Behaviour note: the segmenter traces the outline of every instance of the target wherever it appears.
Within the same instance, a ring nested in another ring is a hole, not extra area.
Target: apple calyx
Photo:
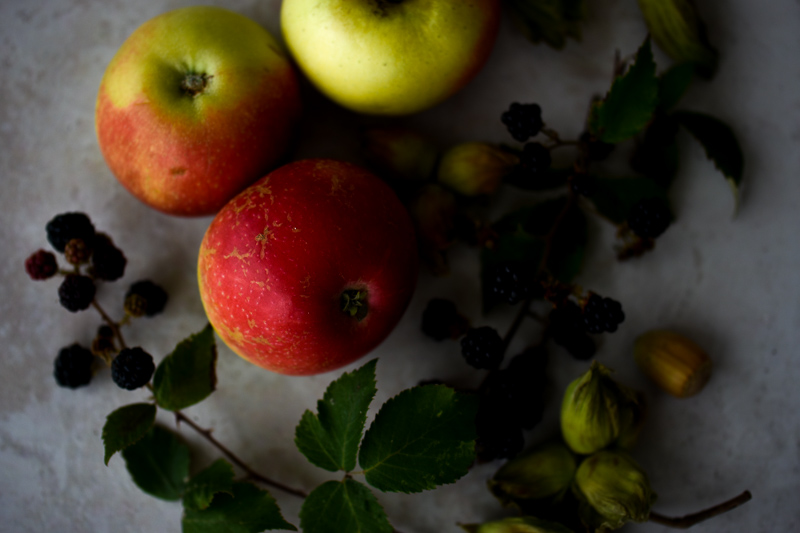
[[[364,289],[347,289],[340,295],[340,303],[342,311],[352,317],[357,319],[359,322],[365,318],[369,310],[367,295],[368,297],[368,292]]]
[[[181,81],[180,86],[182,91],[190,96],[195,97],[204,92],[212,75],[189,73]]]

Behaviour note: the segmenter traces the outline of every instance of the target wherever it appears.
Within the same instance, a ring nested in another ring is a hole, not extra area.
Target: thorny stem
[[[735,509],[753,498],[749,491],[745,491],[736,497],[705,510],[680,517],[666,517],[654,512],[650,512],[649,520],[670,527],[680,529],[686,529],[698,523]]]
[[[98,311],[102,318],[113,331],[120,344],[120,348],[126,348],[127,346],[122,335],[120,325],[122,324],[113,320],[95,299],[92,301],[91,305]]]

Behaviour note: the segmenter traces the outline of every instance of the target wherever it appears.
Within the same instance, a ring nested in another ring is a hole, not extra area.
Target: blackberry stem
[[[91,304],[98,312],[102,318],[112,330],[115,336],[118,340],[120,345],[120,349],[128,348],[122,335],[120,327],[121,323],[115,322],[100,305],[95,298]]]
[[[686,529],[698,523],[717,516],[734,509],[749,501],[753,497],[747,489],[741,494],[729,500],[702,511],[679,517],[666,517],[655,512],[651,512],[648,520],[657,523],[670,527],[680,529]]]

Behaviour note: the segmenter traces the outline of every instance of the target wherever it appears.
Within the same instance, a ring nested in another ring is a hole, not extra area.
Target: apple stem
[[[211,77],[204,74],[188,74],[183,79],[180,85],[182,90],[186,93],[194,97],[204,92],[210,78]]]
[[[359,322],[365,318],[369,310],[368,302],[367,298],[368,294],[366,290],[351,289],[347,289],[340,295],[340,304],[343,312],[347,314],[351,317],[356,318]]]

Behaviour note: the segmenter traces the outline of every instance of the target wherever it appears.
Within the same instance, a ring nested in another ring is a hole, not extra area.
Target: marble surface
[[[593,220],[588,268],[578,279],[583,286],[623,301],[628,318],[618,333],[605,336],[597,359],[616,369],[619,380],[646,393],[652,408],[636,457],[647,470],[660,499],[654,509],[665,515],[683,515],[750,490],[755,498],[740,509],[695,527],[695,532],[800,531],[800,406],[798,348],[800,341],[800,210],[800,149],[800,4],[794,1],[697,0],[711,39],[722,53],[715,80],[693,84],[681,107],[710,113],[728,122],[738,134],[747,160],[742,207],[735,218],[729,188],[689,135],[680,135],[681,172],[671,196],[678,218],[651,255],[621,265],[613,259],[614,230]],[[94,312],[71,314],[57,306],[57,281],[31,282],[22,270],[25,257],[46,244],[44,224],[59,212],[79,210],[89,213],[98,229],[111,234],[130,259],[123,281],[102,286],[98,298],[108,309],[119,309],[126,283],[150,277],[168,289],[171,298],[164,315],[127,328],[128,344],[141,344],[160,359],[177,341],[203,327],[205,319],[196,288],[195,261],[199,243],[210,218],[178,219],[155,213],[128,195],[114,179],[101,158],[93,128],[94,99],[102,73],[118,46],[140,24],[155,15],[190,3],[184,0],[3,0],[0,4],[0,248],[5,254],[0,266],[0,531],[179,532],[181,505],[153,499],[134,486],[119,455],[104,466],[100,433],[106,415],[118,406],[146,399],[146,393],[122,391],[101,371],[89,387],[74,391],[55,386],[51,364],[60,347],[74,342],[89,343],[99,320]],[[647,34],[634,0],[594,0],[582,43],[571,42],[562,52],[528,44],[506,17],[490,63],[466,89],[435,109],[398,121],[425,130],[444,145],[465,140],[507,141],[497,115],[513,100],[541,103],[547,123],[568,138],[579,134],[589,98],[607,89],[615,49],[632,54]],[[309,490],[329,476],[300,456],[292,443],[295,424],[341,371],[308,378],[285,377],[258,370],[220,346],[218,389],[210,399],[186,412],[253,466],[288,484]],[[468,385],[481,378],[460,360],[457,343],[438,344],[424,338],[417,327],[425,304],[433,296],[452,298],[474,322],[507,329],[513,309],[481,317],[477,300],[477,262],[474,250],[458,247],[451,252],[452,274],[437,279],[422,270],[417,292],[400,326],[373,355],[379,357],[377,404],[423,379],[437,377]],[[458,483],[419,495],[380,495],[380,500],[394,525],[406,533],[456,532],[456,522],[475,522],[503,515],[484,485],[499,463],[480,465]],[[659,392],[635,369],[630,352],[634,337],[654,327],[673,328],[691,336],[708,350],[717,366],[708,387],[694,399],[678,400]],[[355,128],[363,119],[342,111],[306,88],[309,111],[295,157],[330,156],[359,161]],[[553,347],[551,410],[542,424],[526,436],[531,444],[556,431],[556,405],[563,386],[588,367]],[[252,17],[278,36],[279,0],[215,2]],[[181,430],[200,465],[217,457],[217,452],[186,428]],[[296,524],[301,501],[273,490],[286,518]],[[538,338],[537,324],[528,321],[514,343],[513,351]],[[636,524],[624,530],[659,533],[668,529],[655,524]],[[500,199],[510,204],[519,199],[506,191]]]

